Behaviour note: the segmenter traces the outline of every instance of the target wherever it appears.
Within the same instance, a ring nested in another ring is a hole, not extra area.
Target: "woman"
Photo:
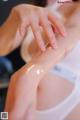
[[[36,19],[35,20],[43,15],[41,13],[46,13],[45,12],[45,10],[47,14],[48,10],[47,8],[41,8],[39,7],[26,4],[25,4],[26,2],[26,0],[22,0],[22,1],[20,0],[16,1],[18,0],[14,1],[14,0],[12,1],[4,1],[6,2],[1,1],[0,3],[1,7],[0,8],[2,12],[0,14],[1,16],[3,13],[3,16],[7,14],[7,11],[9,11],[13,5],[21,3],[24,3],[24,5],[22,4],[19,5],[13,8],[8,18],[7,17],[5,22],[4,20],[4,22],[0,27],[0,43],[1,41],[0,48],[0,55],[5,55],[9,53],[15,49],[19,46],[20,46],[22,42],[24,39],[24,37],[25,35],[23,35],[23,32],[26,34],[28,26],[27,27],[26,29],[23,27],[27,26],[25,25],[27,22],[27,20],[31,20],[28,22],[30,22],[29,26],[33,26],[32,28],[37,25],[38,28],[38,30],[41,25],[39,26],[38,24],[34,23],[34,19],[36,15]],[[40,38],[39,44],[41,40],[42,41],[42,43],[42,44],[39,45],[41,45],[43,44],[43,42],[43,40],[42,40]],[[54,38],[54,33],[52,30],[52,35]],[[52,29],[52,27],[53,26],[49,25],[50,29]],[[4,7],[7,10],[2,11],[3,9]],[[49,30],[47,29],[45,29],[45,25],[43,28],[47,31]],[[41,11],[39,10],[43,10],[42,11],[39,15],[38,13]],[[45,20],[42,18],[43,20],[38,19],[38,20],[43,21]],[[45,14],[46,18],[49,17]],[[58,27],[57,25],[57,30],[59,26],[59,30],[60,29],[59,25]],[[48,32],[47,34],[49,36],[50,36]],[[26,11],[24,11],[24,8],[25,8]],[[36,34],[36,30],[34,33]],[[30,14],[28,12],[29,10]],[[53,20],[53,21],[57,22],[54,20]],[[44,25],[43,23],[42,27]],[[60,30],[61,32],[63,31],[61,30]],[[39,31],[38,34],[40,34]],[[36,42],[38,40],[37,38]],[[41,49],[42,47],[40,46],[40,47]],[[22,12],[23,10],[23,13],[20,12]],[[3,18],[1,17],[2,20]],[[0,21],[1,24],[1,19]],[[27,14],[27,18],[26,16]],[[53,14],[52,16],[54,16]],[[62,24],[61,26],[63,26]],[[55,26],[54,28],[56,28]],[[23,30],[25,29],[25,31]],[[3,5],[3,8],[2,7]],[[31,11],[33,12],[30,12]],[[50,41],[50,38],[49,39]],[[14,56],[15,58],[15,55]],[[19,62],[18,63],[19,65]]]
[[[7,54],[16,48],[21,44],[24,39],[25,35],[27,34],[27,30],[30,25],[32,29],[37,42],[42,51],[46,51],[44,50],[46,49],[44,44],[43,39],[41,36],[40,31],[40,26],[42,27],[47,35],[52,47],[55,48],[56,48],[56,39],[54,33],[52,29],[53,23],[57,26],[53,27],[56,28],[63,37],[65,35],[65,31],[63,25],[57,20],[56,19],[52,13],[50,12],[48,8],[43,8],[31,5],[23,4],[21,4],[13,8],[8,18],[4,23],[4,24],[1,25],[0,30],[0,38],[1,42],[0,47],[0,55],[4,55]],[[6,44],[6,48],[5,46]],[[49,18],[51,19],[48,19]],[[49,34],[50,33],[52,34]]]
[[[80,92],[79,88],[80,88],[80,82],[76,84],[78,84],[79,86],[75,86],[78,88],[78,92],[77,89],[75,92],[75,88],[74,80],[76,76],[76,72],[78,74],[77,77],[79,76],[80,72],[79,62],[80,60],[79,56],[80,46],[80,42],[78,42],[76,46],[63,61],[59,62],[59,63],[56,67],[55,65],[55,69],[49,70],[52,72],[47,73],[40,82],[39,85],[38,97],[37,102],[38,106],[37,119],[40,120],[48,120],[46,119],[55,120],[61,120],[64,118],[72,120],[79,119],[80,119],[79,110],[80,112],[80,105],[79,107],[80,99]],[[73,20],[68,21],[68,26],[67,24],[68,29],[75,29],[75,31],[76,32],[70,32],[70,35],[68,32],[68,39],[66,41],[68,42],[69,39],[68,48],[66,47],[65,46],[66,42],[64,41],[61,42],[63,46],[62,49],[65,47],[65,53],[69,48],[69,44],[71,48],[73,45],[71,42],[71,40],[72,39],[73,44],[74,43],[74,39],[76,40],[80,39],[79,36],[80,26],[78,26],[79,28],[78,30],[77,25],[80,25],[79,20],[79,15],[80,17],[79,9],[75,14],[75,10],[78,6],[77,7],[75,3],[73,6],[70,2],[70,4],[66,4],[62,6],[61,7],[62,10],[66,10],[64,11],[62,11],[67,19],[69,19],[72,13],[73,14],[77,16],[75,16],[71,19]],[[30,59],[34,56],[36,59],[35,52],[35,51],[36,49],[38,52],[38,48],[35,48],[32,43],[33,43],[34,39],[31,43],[32,45],[28,44],[29,46],[29,50],[27,47],[28,47],[26,44],[28,42],[23,42],[25,43],[22,48],[22,55],[25,61],[31,60]],[[57,54],[56,57],[54,57],[54,60],[51,57],[52,56],[50,53],[48,57],[50,58],[46,58],[44,55],[45,62],[41,65],[44,66],[43,69],[43,70],[47,69],[47,65],[51,64],[52,59],[54,61],[56,58],[58,61],[57,57],[62,57],[60,56],[64,53],[62,51],[61,54]],[[31,42],[31,37],[29,35],[26,39],[26,41],[29,39]],[[31,51],[32,47],[35,49],[35,50],[33,51]],[[50,64],[48,60],[46,59],[50,59]],[[76,93],[75,95],[73,92],[73,91]],[[32,34],[30,34],[32,37],[33,38]],[[71,38],[71,39],[70,40],[69,38],[70,36]],[[53,56],[55,56],[55,52],[54,54]],[[80,5],[79,2],[78,5]],[[71,113],[70,115],[68,114]],[[46,61],[46,65],[45,63]],[[72,74],[71,72],[72,70]],[[74,72],[75,74],[73,74]],[[77,94],[77,98],[76,96]],[[74,27],[75,25],[75,28]],[[75,36],[77,37],[74,37]],[[65,45],[64,43],[65,42]],[[71,94],[72,93],[74,94]],[[64,108],[66,109],[63,109]],[[67,117],[69,118],[66,118]],[[30,48],[31,47],[31,49]]]
[[[22,69],[15,73],[15,74],[12,78],[9,88],[8,96],[6,104],[5,111],[8,111],[9,113],[9,119],[12,120],[16,120],[20,119],[22,120],[24,119],[31,120],[35,119],[34,114],[36,114],[36,100],[39,100],[38,101],[38,105],[37,105],[39,110],[41,110],[51,108],[52,105],[53,107],[53,103],[49,101],[46,102],[48,96],[46,96],[49,95],[51,95],[51,96],[49,96],[52,100],[52,101],[54,100],[54,96],[52,96],[52,94],[52,90],[49,90],[52,88],[49,88],[50,86],[48,86],[50,82],[49,80],[49,82],[45,80],[40,82],[40,81],[49,70],[54,66],[56,62],[60,60],[78,41],[79,38],[80,40],[80,33],[79,35],[80,27],[80,22],[77,22],[79,21],[80,17],[79,12],[80,8],[76,10],[72,16],[68,21],[66,27],[67,27],[67,31],[68,35],[65,39],[66,40],[62,41],[62,38],[58,37],[59,41],[57,41],[59,45],[58,49],[55,51],[50,47],[47,48],[46,52],[41,54],[37,56],[37,60],[36,58],[32,59],[32,61],[28,63],[30,64],[25,65]],[[77,116],[74,116],[74,119],[77,119]],[[38,94],[38,98],[36,99],[36,98]],[[40,116],[37,118],[40,119]],[[44,96],[46,97],[43,98],[43,96]],[[48,87],[48,89],[46,89],[47,87]],[[52,119],[54,118],[54,115]],[[56,119],[54,119],[54,120],[58,120]],[[75,19],[74,21],[72,20]],[[72,26],[71,28],[69,27]],[[79,20],[77,21],[75,20]],[[42,97],[42,101],[41,100]],[[43,101],[44,99],[44,103]],[[49,117],[48,119],[50,119]],[[48,93],[50,94],[47,94]],[[10,103],[12,104],[9,104]]]

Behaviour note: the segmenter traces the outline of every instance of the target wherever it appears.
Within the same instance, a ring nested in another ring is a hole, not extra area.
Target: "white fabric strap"
[[[64,71],[60,70],[63,68],[60,68],[60,66],[57,66],[54,70],[53,72],[60,76],[67,78],[67,75],[69,79],[67,80],[71,80],[71,83],[73,79],[74,87],[74,88],[71,94],[63,101],[55,107],[47,110],[41,111],[37,111],[37,120],[50,120],[48,119],[53,120],[64,120],[64,118],[66,118],[69,114],[76,106],[80,101],[80,81],[79,77],[75,75],[72,71],[68,71],[68,68],[67,70],[63,69]],[[68,74],[69,72],[70,74],[69,75],[71,76],[68,76]]]

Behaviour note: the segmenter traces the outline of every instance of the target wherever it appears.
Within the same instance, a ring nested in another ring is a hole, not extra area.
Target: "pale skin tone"
[[[43,39],[39,30],[41,26],[48,38],[48,40],[50,44],[52,47],[52,48],[56,49],[57,45],[56,42],[55,33],[54,35],[55,28],[59,32],[61,36],[65,36],[65,32],[64,27],[62,24],[53,14],[47,7],[43,8],[35,6],[24,4],[17,6],[13,8],[9,16],[2,26],[0,26],[0,55],[5,55],[9,53],[18,47],[23,42],[24,38],[27,33],[28,26],[29,27],[31,27],[38,45],[41,50],[41,51],[45,51],[46,49],[45,45],[43,41]],[[54,32],[53,29],[52,28],[54,28]]]
[[[57,40],[58,45],[58,49],[56,51],[51,48],[53,47],[48,47],[46,51],[47,52],[42,53],[37,56],[37,59],[33,58],[31,62],[30,63],[26,65],[18,71],[12,76],[11,81],[9,87],[5,110],[9,112],[9,120],[34,120],[36,116],[35,114],[36,104],[36,95],[38,90],[40,90],[40,84],[39,84],[42,79],[47,72],[62,58],[73,48],[80,38],[80,24],[79,19],[80,21],[80,15],[79,11],[80,9],[77,9],[72,16],[71,16],[66,25],[67,31],[68,36],[64,39],[59,36],[60,37],[56,38],[60,40]],[[74,25],[71,27],[69,26]],[[46,91],[46,89],[43,90]],[[74,22],[73,20],[74,18]],[[72,33],[74,34],[71,34]],[[19,114],[16,114],[17,113]]]
[[[17,6],[12,9],[9,16],[2,26],[0,26],[0,55],[5,55],[9,53],[19,46],[20,44],[21,46],[22,40],[23,42],[25,36],[27,33],[28,27],[31,27],[32,30],[34,35],[35,39],[36,40],[39,47],[42,51],[45,51],[46,49],[42,36],[40,32],[40,28],[41,26],[44,31],[44,32],[47,36],[50,43],[53,48],[55,49],[57,46],[55,35],[54,33],[55,29],[59,32],[61,36],[65,36],[65,30],[63,25],[62,24],[54,15],[48,8],[49,7],[44,7],[44,8],[31,5],[26,4],[22,4]],[[6,44],[6,48],[5,46]],[[53,30],[54,28],[54,31]]]

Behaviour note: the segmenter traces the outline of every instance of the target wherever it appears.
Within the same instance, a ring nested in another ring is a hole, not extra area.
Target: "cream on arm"
[[[51,69],[51,65],[53,67],[59,60],[60,62],[60,59],[64,57],[74,46],[75,48],[76,43],[80,40],[80,8],[78,8],[74,13],[70,19],[68,21],[66,25],[67,35],[65,38],[62,38],[59,36],[57,41],[58,45],[58,49],[56,50],[51,49],[53,48],[48,48],[46,52],[44,53],[42,53],[42,54],[38,60],[43,63],[41,63],[43,67],[43,69],[44,67],[46,71],[45,65],[46,67],[50,67]],[[44,59],[45,57],[45,61]]]
[[[66,25],[67,30],[67,34],[66,38],[62,38],[59,36],[57,41],[58,43],[58,48],[59,49],[55,50],[50,47],[47,48],[46,52],[42,53],[39,53],[39,55],[31,60],[31,62],[30,62],[23,67],[12,76],[11,81],[9,87],[7,98],[5,109],[5,111],[9,112],[9,119],[11,120],[15,120],[15,119],[19,120],[23,120],[23,118],[27,118],[27,120],[29,120],[28,117],[28,110],[30,111],[29,115],[31,116],[32,112],[31,108],[33,107],[36,100],[36,94],[38,86],[40,81],[49,70],[50,69],[59,61],[73,48],[80,38],[80,21],[79,23],[80,18],[80,14],[79,9],[77,9],[70,19]],[[36,105],[34,108],[34,112],[35,110]],[[34,116],[33,114],[32,118]],[[19,114],[16,114],[17,113]]]

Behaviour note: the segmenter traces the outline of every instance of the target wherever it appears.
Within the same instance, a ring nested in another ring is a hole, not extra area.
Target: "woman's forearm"
[[[18,46],[18,42],[20,43],[19,40],[21,36],[20,36],[18,28],[19,24],[19,20],[20,22],[18,15],[17,17],[16,12],[12,13],[14,12],[12,11],[7,19],[0,27],[0,55],[2,55],[2,56],[7,54],[11,52],[12,50]],[[16,40],[17,42],[17,43],[15,42]]]
[[[61,38],[59,35],[57,39],[58,39],[57,41],[58,45],[58,49],[57,50],[53,50],[51,47],[46,49],[48,50],[44,53],[41,53],[37,59],[35,58],[34,58],[37,64],[38,63],[41,67],[42,65],[42,67],[45,71],[52,67],[70,51],[77,43],[80,39],[80,21],[79,23],[80,17],[80,13],[79,11],[80,9],[77,9],[70,19],[68,21],[66,25],[67,32],[67,36],[65,38]]]
[[[75,12],[78,14],[74,14],[69,21],[70,21],[69,23],[68,25],[67,23],[67,35],[65,39],[60,37],[58,37],[58,48],[57,50],[53,50],[51,47],[47,48],[46,52],[41,53],[36,57],[31,60],[31,62],[26,65],[15,74],[18,74],[18,72],[20,76],[24,75],[25,73],[26,75],[27,76],[29,81],[31,81],[32,80],[33,82],[33,78],[35,78],[34,80],[36,84],[36,86],[41,78],[42,80],[42,78],[46,72],[58,62],[62,58],[73,48],[80,38],[80,23],[76,21],[76,24],[75,22],[73,26],[73,23],[71,21],[73,21],[73,19],[75,19],[79,20],[80,18],[80,14],[79,12]]]
[[[35,94],[40,81],[49,70],[59,61],[73,48],[80,38],[80,22],[78,22],[80,19],[80,13],[78,9],[74,14],[69,20],[67,26],[66,24],[67,31],[67,35],[65,39],[60,37],[59,36],[57,41],[58,43],[58,49],[56,50],[54,50],[50,47],[47,48],[46,52],[42,53],[41,53],[36,57],[31,60],[31,62],[26,65],[17,72],[12,78],[9,88],[9,90],[6,104],[5,111],[9,112],[9,114],[11,117],[15,116],[15,118],[23,117],[26,110],[27,111],[29,108],[29,106],[33,100]],[[13,106],[8,106],[11,101],[12,105]],[[16,114],[16,110],[17,112],[19,114]]]

